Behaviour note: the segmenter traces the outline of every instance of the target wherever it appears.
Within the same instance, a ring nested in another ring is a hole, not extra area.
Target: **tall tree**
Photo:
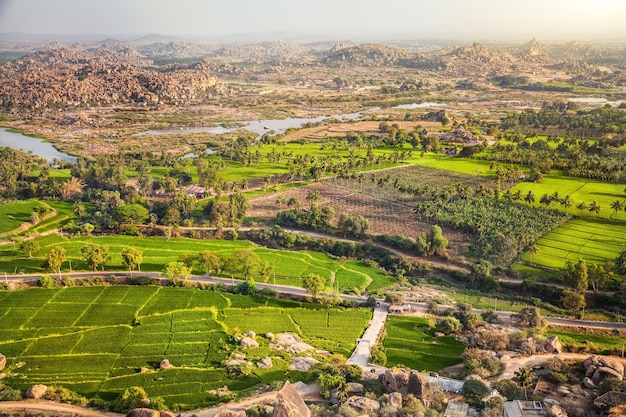
[[[574,291],[580,294],[587,290],[588,286],[588,269],[584,260],[581,257],[575,265],[569,261],[566,264],[566,277],[570,283]]]
[[[29,239],[21,242],[19,246],[19,250],[26,254],[29,258],[32,258],[34,252],[36,252],[40,250],[40,245],[33,239]]]
[[[143,260],[143,253],[139,248],[128,247],[123,250],[121,254],[123,264],[133,272],[136,268],[140,270],[140,266]]]
[[[57,273],[60,273],[60,269],[62,264],[65,260],[67,256],[67,253],[65,249],[59,246],[55,246],[49,251],[46,256],[46,266],[51,270]]]
[[[618,212],[625,208],[620,200],[616,200],[612,202],[610,206],[614,211],[615,216],[617,217]]]
[[[213,251],[208,250],[200,253],[198,257],[198,261],[205,269],[206,275],[208,276],[210,272],[219,268],[221,260],[219,256]]]
[[[190,268],[182,262],[174,261],[167,264],[165,270],[165,274],[170,282],[176,285],[182,280],[184,284],[192,275]]]
[[[107,245],[87,244],[81,249],[81,253],[85,259],[88,265],[95,271],[97,270],[98,266],[102,266],[102,270],[104,270],[104,265],[110,259],[109,246]]]
[[[303,288],[309,292],[310,292],[313,298],[317,298],[317,295],[324,289],[325,285],[325,279],[319,275],[313,274],[308,274],[303,280]]]
[[[596,215],[600,213],[601,209],[601,208],[600,204],[596,201],[594,200],[589,206],[589,211],[594,213]]]

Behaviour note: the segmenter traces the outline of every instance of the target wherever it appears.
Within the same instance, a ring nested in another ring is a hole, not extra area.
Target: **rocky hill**
[[[415,55],[403,49],[396,48],[378,44],[362,44],[362,45],[343,47],[343,45],[337,45],[331,49],[323,60],[324,63],[331,66],[357,66],[364,67],[387,66],[402,66],[405,62],[415,58]]]
[[[25,107],[30,108],[38,108],[49,106],[105,105],[116,103],[191,103],[200,102],[209,98],[217,80],[204,63],[183,67],[179,66],[157,71],[146,68],[151,63],[143,58],[132,48],[112,48],[104,46],[87,50],[81,50],[62,46],[52,45],[44,50],[29,54],[0,66],[0,105],[6,109]]]

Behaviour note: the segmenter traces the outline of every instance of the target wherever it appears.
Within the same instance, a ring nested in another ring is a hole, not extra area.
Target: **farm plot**
[[[11,232],[26,223],[30,223],[31,219],[31,215],[34,209],[41,204],[35,200],[28,200],[24,201],[20,201],[0,204],[0,235]]]
[[[419,371],[438,371],[444,368],[461,362],[461,354],[464,350],[464,345],[450,336],[446,336],[435,338],[433,329],[429,327],[426,319],[414,317],[389,316],[386,325],[387,335],[383,343],[387,356],[387,366],[403,365]]]
[[[296,198],[303,207],[308,207],[309,203],[306,198],[309,191],[319,191],[321,197],[318,202],[319,206],[329,205],[334,208],[337,221],[341,213],[360,215],[368,220],[370,227],[370,233],[374,235],[399,235],[414,237],[419,233],[430,229],[431,224],[417,220],[411,205],[397,203],[393,201],[323,184],[319,183],[282,192],[286,199]],[[276,203],[277,196],[274,194],[257,197],[250,199],[251,207],[249,215],[255,217],[274,217],[278,212],[288,208]],[[466,235],[446,228],[443,233],[449,241],[449,246],[448,250],[451,256],[458,257],[466,253],[471,239]]]
[[[567,261],[576,262],[580,257],[589,263],[603,264],[608,261],[615,261],[621,251],[626,248],[626,225],[601,219],[575,218],[555,229],[537,241],[535,245],[539,251],[535,254],[525,253],[521,259],[526,262],[540,268],[557,269],[563,269]]]
[[[348,356],[371,317],[370,310],[331,308],[278,299],[245,296],[183,288],[118,286],[114,287],[76,287],[53,290],[33,289],[11,292],[0,292],[0,351],[8,357],[6,384],[23,390],[36,383],[64,386],[86,396],[113,399],[130,386],[143,386],[151,397],[162,396],[169,406],[177,404],[183,409],[217,403],[220,399],[208,392],[227,386],[234,393],[247,393],[259,384],[287,378],[294,379],[301,378],[302,374],[288,371],[289,356],[286,352],[274,353],[269,347],[269,341],[262,336],[255,337],[261,347],[245,350],[235,343],[234,335],[251,331],[257,334],[288,332],[297,334],[316,348]],[[251,375],[237,379],[228,376],[221,365],[233,352],[247,353],[251,359],[269,356],[274,357],[276,365],[273,369],[254,369]],[[159,370],[159,363],[166,358],[176,367],[170,370]],[[148,368],[147,372],[140,373],[140,368]]]
[[[62,272],[69,268],[70,259],[74,270],[85,270],[89,269],[80,252],[85,243],[93,243],[109,246],[111,258],[106,265],[107,270],[126,270],[122,263],[121,253],[125,248],[132,247],[143,250],[143,262],[140,268],[144,271],[162,271],[167,263],[178,260],[181,255],[197,253],[208,250],[213,251],[220,256],[227,256],[238,249],[249,249],[258,254],[261,260],[274,267],[276,283],[287,285],[301,286],[303,277],[311,273],[324,277],[330,286],[333,277],[340,269],[343,274],[354,274],[352,281],[360,281],[359,286],[347,280],[341,283],[340,290],[350,290],[356,286],[365,291],[370,284],[377,289],[393,285],[394,279],[371,267],[362,265],[356,270],[344,267],[339,261],[319,252],[275,250],[262,247],[246,241],[206,240],[183,238],[177,238],[167,241],[162,238],[154,237],[141,238],[126,236],[84,236],[66,240],[57,235],[49,235],[37,239],[42,249],[39,254],[29,259],[8,245],[0,246],[0,269],[4,268],[8,272],[13,272],[17,268],[24,272],[43,272],[44,254],[54,247],[61,246],[68,252],[68,261],[62,266]],[[178,303],[179,308],[191,308],[202,301],[184,300],[182,295],[172,302]],[[155,301],[151,307],[157,314],[160,302]],[[198,274],[205,274],[204,270],[198,267],[194,272]],[[243,278],[242,274],[235,274],[233,278]],[[89,317],[94,317],[93,313],[85,313]],[[107,317],[102,317],[98,320],[105,321]],[[230,274],[222,275],[231,278]],[[260,275],[253,278],[261,279]]]

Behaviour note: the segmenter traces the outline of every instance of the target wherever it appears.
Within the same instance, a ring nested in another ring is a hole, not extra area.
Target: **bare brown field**
[[[370,134],[380,134],[379,126],[382,121],[360,121],[358,122],[334,123],[308,128],[303,128],[285,135],[280,139],[287,142],[305,138],[310,139],[324,139],[330,137],[340,137],[345,136],[350,133],[359,132]],[[393,121],[389,124],[398,124],[404,131],[412,131],[415,127],[419,125],[425,128],[441,128],[441,122],[417,121]]]
[[[353,192],[319,183],[282,192],[286,200],[295,197],[304,208],[308,208],[310,203],[306,199],[308,192],[314,190],[319,192],[321,197],[317,204],[321,206],[328,205],[335,209],[335,222],[342,213],[362,216],[367,219],[370,225],[370,234],[375,235],[400,235],[414,238],[418,233],[426,231],[431,227],[430,223],[419,221],[414,214],[412,206]],[[251,208],[248,212],[248,216],[254,217],[273,218],[280,211],[287,209],[286,205],[280,205],[276,203],[278,192],[267,195],[258,196],[250,199]],[[450,229],[444,229],[444,234],[449,241],[449,255],[458,260],[463,258],[467,251],[471,239],[466,235]]]

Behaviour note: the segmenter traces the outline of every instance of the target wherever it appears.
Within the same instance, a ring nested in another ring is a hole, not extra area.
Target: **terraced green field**
[[[25,200],[23,201],[8,202],[0,205],[0,234],[9,232],[19,228],[22,224],[30,222],[33,209],[42,204],[36,200]]]
[[[237,346],[232,337],[235,333],[253,331],[260,335],[270,332],[293,332],[315,347],[348,356],[372,315],[369,310],[326,309],[320,306],[290,301],[179,288],[113,286],[109,287],[79,287],[54,290],[36,289],[0,293],[0,351],[8,357],[6,384],[23,390],[34,384],[61,385],[87,396],[113,399],[130,386],[144,386],[150,397],[161,396],[169,406],[183,409],[216,403],[220,399],[208,392],[226,386],[235,393],[248,393],[256,386],[287,378],[298,379],[304,375],[287,370],[291,355],[270,348],[268,340],[261,336],[255,337],[261,347],[246,349]],[[271,357],[275,367],[269,369],[254,367],[252,375],[236,379],[230,378],[221,364],[235,352],[244,352],[252,364],[264,357]],[[159,362],[167,357],[176,368],[168,370],[159,370]],[[140,373],[141,367],[147,368],[148,372]]]
[[[47,253],[52,247],[59,246],[67,250],[68,258],[62,268],[63,272],[69,271],[69,260],[73,270],[90,270],[80,253],[81,248],[87,243],[105,244],[110,246],[111,259],[106,264],[106,270],[126,270],[122,263],[121,252],[128,247],[134,247],[143,251],[142,271],[163,271],[167,263],[178,260],[180,255],[212,250],[221,255],[227,255],[238,249],[250,249],[257,253],[261,259],[274,267],[277,284],[301,286],[301,278],[311,273],[318,274],[326,279],[328,286],[338,287],[340,291],[357,288],[361,291],[381,289],[395,284],[394,278],[364,264],[356,261],[340,262],[320,252],[275,250],[262,247],[246,241],[205,240],[182,238],[171,239],[167,242],[163,237],[142,238],[126,236],[85,236],[69,239],[64,239],[57,235],[50,235],[36,239],[42,248],[29,259],[10,245],[0,246],[0,271],[46,272],[42,267]],[[206,271],[196,270],[196,274],[202,274]],[[332,282],[332,277],[336,275],[336,282]]]
[[[626,246],[626,224],[613,222],[607,220],[584,218],[576,218],[555,229],[540,239],[535,244],[540,251],[534,255],[526,253],[522,256],[522,260],[532,263],[534,266],[555,269],[563,269],[567,261],[576,262],[580,257],[589,263],[603,264],[607,261],[615,261],[619,254]]]
[[[386,349],[388,367],[395,366],[400,364],[419,371],[439,371],[446,367],[461,363],[461,355],[464,350],[464,345],[455,340],[453,336],[434,337],[434,330],[428,326],[427,319],[418,317],[400,316],[390,315],[387,320],[386,327],[387,335],[382,346]]]

